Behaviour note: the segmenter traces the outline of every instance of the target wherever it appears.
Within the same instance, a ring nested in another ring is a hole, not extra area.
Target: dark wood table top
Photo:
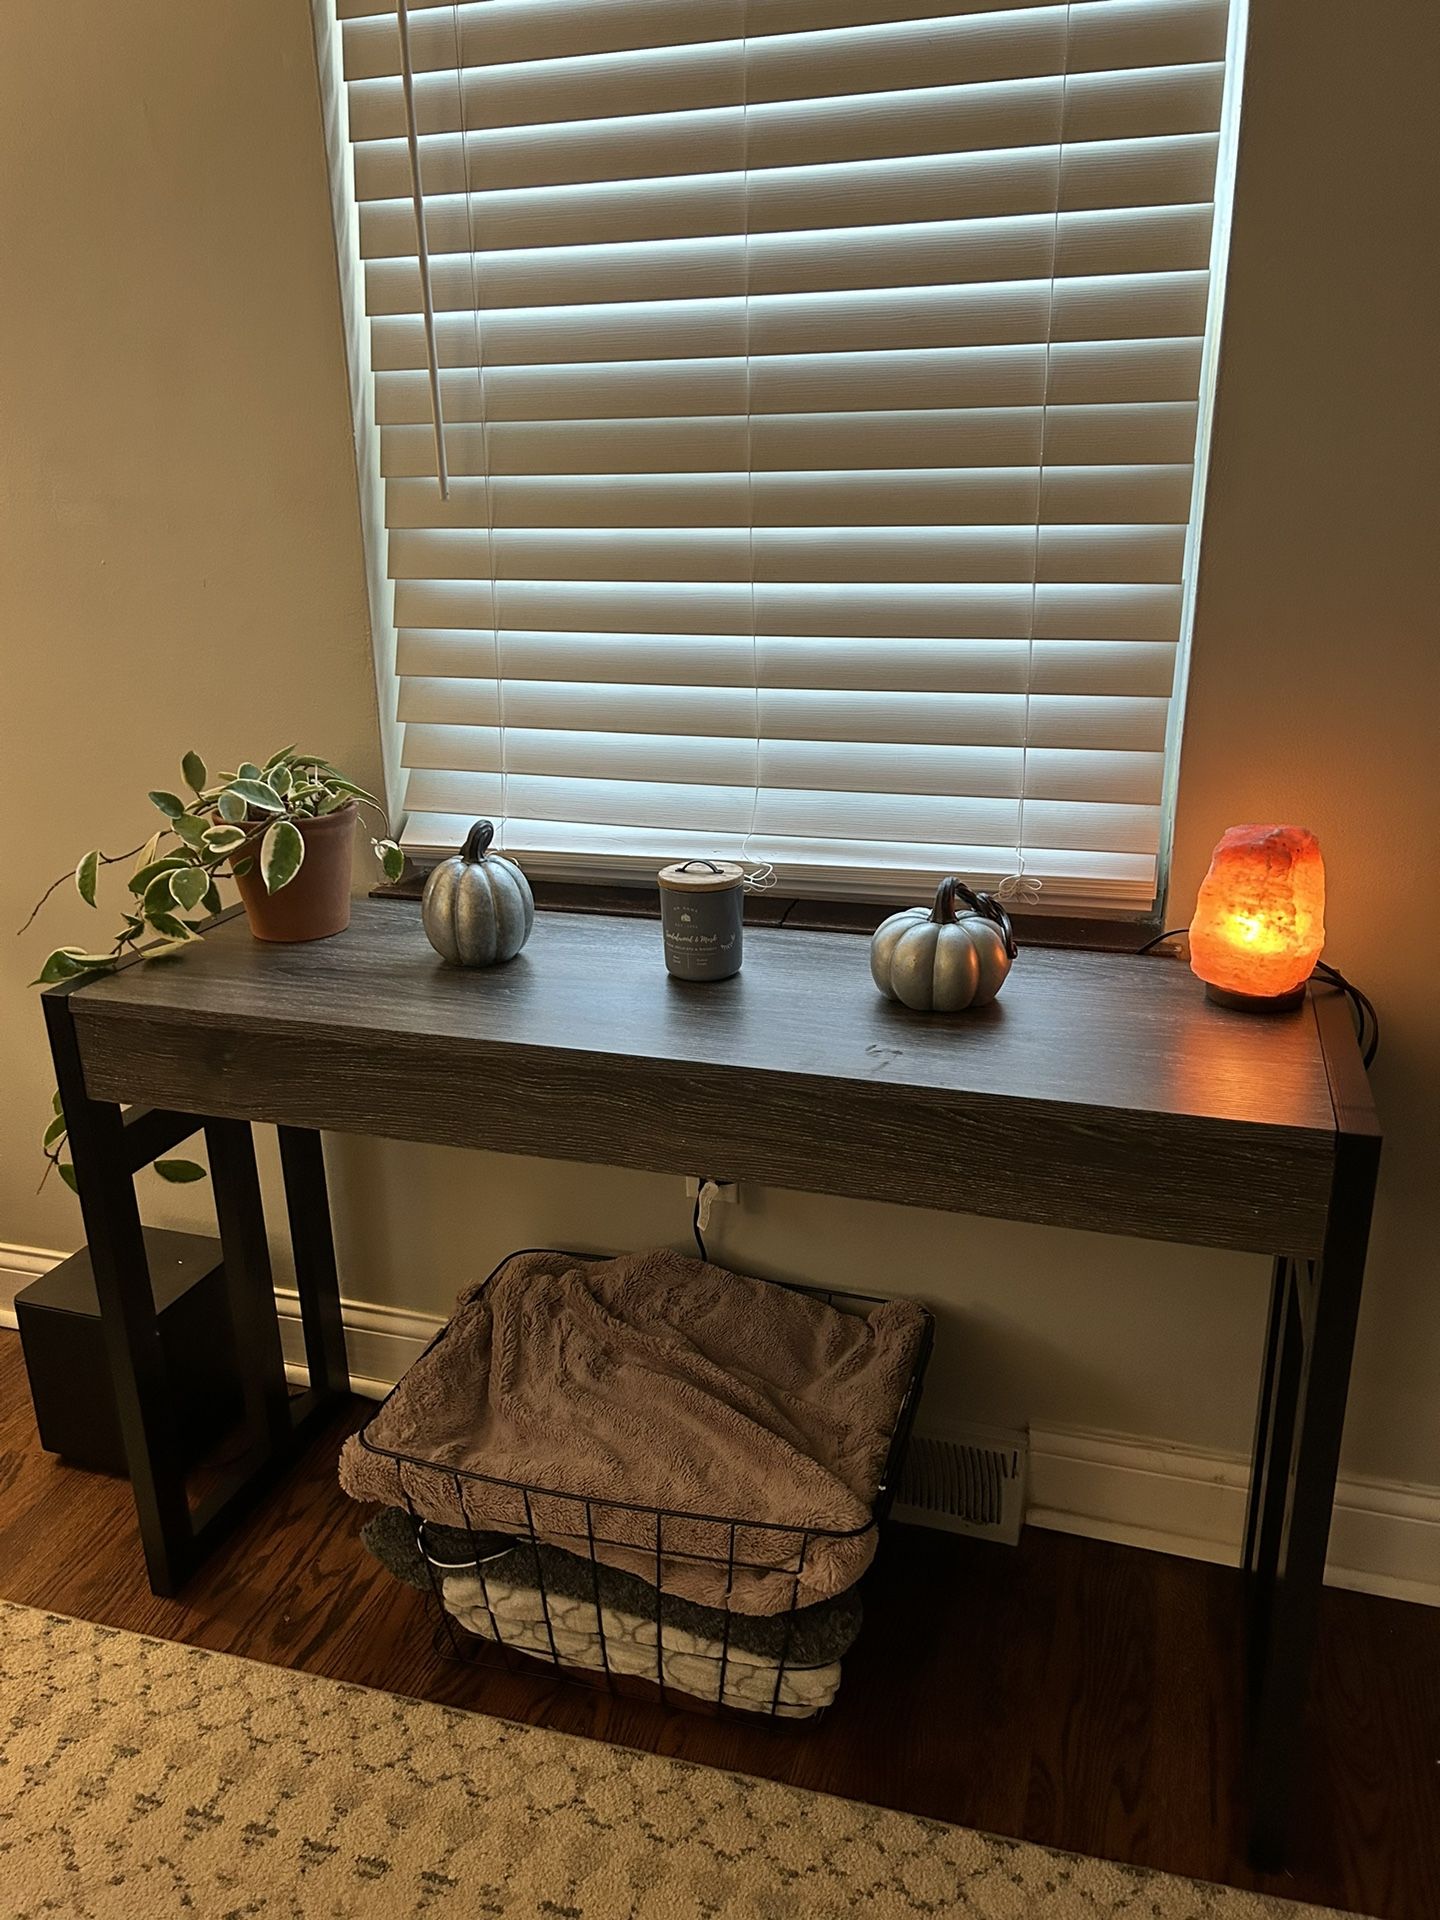
[[[1168,958],[1024,949],[997,1003],[980,1012],[938,1017],[913,1014],[881,999],[869,978],[866,939],[846,933],[749,929],[743,972],[726,983],[680,984],[665,973],[657,922],[580,914],[542,913],[526,951],[508,966],[470,973],[445,967],[427,946],[414,903],[357,901],[350,930],[328,941],[292,947],[257,944],[238,916],[214,928],[195,950],[96,980],[71,996],[91,1093],[201,1112],[679,1171],[1269,1251],[1314,1252],[1322,1231],[1338,1120],[1315,1005],[1265,1019],[1212,1007],[1186,966]]]

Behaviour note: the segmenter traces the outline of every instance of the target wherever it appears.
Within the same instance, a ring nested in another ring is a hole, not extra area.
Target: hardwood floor
[[[1440,1611],[1331,1590],[1325,1595],[1314,1729],[1291,1873],[1257,1877],[1244,1863],[1239,1795],[1239,1576],[1229,1570],[1030,1529],[1013,1551],[895,1527],[867,1588],[867,1623],[835,1708],[813,1729],[718,1721],[574,1687],[551,1676],[454,1665],[434,1653],[422,1596],[393,1582],[359,1547],[358,1510],[337,1490],[337,1443],[369,1410],[358,1400],[175,1602],[152,1597],[144,1579],[126,1483],[64,1466],[38,1450],[17,1335],[0,1331],[0,1597],[213,1649],[782,1780],[1004,1834],[1400,1920],[1433,1920],[1440,1911]]]

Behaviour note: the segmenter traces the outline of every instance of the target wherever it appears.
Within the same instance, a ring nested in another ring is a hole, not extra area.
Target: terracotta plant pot
[[[259,868],[257,840],[254,867],[236,882],[254,938],[272,942],[302,942],[333,936],[349,926],[351,904],[352,855],[358,807],[352,803],[324,817],[294,819],[305,845],[303,864],[290,883],[273,894],[267,892]]]

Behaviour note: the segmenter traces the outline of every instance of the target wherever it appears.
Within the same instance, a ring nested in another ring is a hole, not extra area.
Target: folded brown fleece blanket
[[[855,1583],[874,1552],[873,1500],[925,1327],[924,1309],[909,1301],[886,1301],[865,1317],[839,1312],[818,1299],[662,1250],[597,1262],[551,1252],[517,1254],[487,1282],[463,1295],[443,1336],[411,1369],[361,1437],[349,1439],[341,1455],[341,1486],[357,1500],[408,1505],[434,1523],[536,1535],[563,1548],[593,1556],[703,1604],[763,1615],[826,1599]],[[679,1512],[656,1526],[655,1508]]]

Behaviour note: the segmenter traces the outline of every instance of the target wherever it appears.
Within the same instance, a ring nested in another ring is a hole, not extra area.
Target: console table
[[[1210,1006],[1187,968],[1161,958],[1027,948],[994,1006],[948,1019],[915,1016],[876,995],[857,935],[782,929],[752,931],[741,975],[701,986],[668,978],[654,922],[598,915],[542,913],[529,947],[509,966],[470,974],[445,968],[427,947],[414,903],[360,901],[347,934],[302,947],[261,946],[238,917],[223,915],[191,953],[48,991],[44,1002],[152,1588],[172,1594],[348,1385],[320,1132],[330,1130],[713,1177],[1268,1254],[1274,1259],[1246,1533],[1252,1842],[1257,1860],[1273,1864],[1282,1852],[1287,1789],[1313,1646],[1380,1144],[1371,1098],[1342,997],[1315,986],[1300,1010],[1263,1019]],[[155,1320],[132,1176],[199,1129],[205,1132],[245,1399],[249,1453],[197,1509],[189,1503]],[[284,1372],[250,1125],[277,1126],[311,1387],[292,1396]]]

